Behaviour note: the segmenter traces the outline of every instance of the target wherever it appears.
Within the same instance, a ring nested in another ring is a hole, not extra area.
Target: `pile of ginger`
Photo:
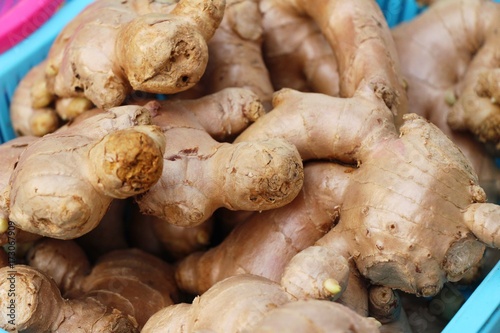
[[[416,302],[437,297],[447,288],[477,283],[499,259],[500,240],[499,171],[494,162],[500,148],[499,83],[500,53],[495,49],[500,21],[500,5],[490,0],[440,0],[424,2],[429,7],[413,20],[390,28],[376,0],[95,0],[60,32],[44,61],[33,67],[19,83],[12,100],[10,114],[17,137],[0,145],[0,243],[5,251],[0,252],[0,327],[10,332],[207,332],[211,333],[290,332],[429,332],[441,329],[447,323],[429,321],[423,329],[411,319]]]

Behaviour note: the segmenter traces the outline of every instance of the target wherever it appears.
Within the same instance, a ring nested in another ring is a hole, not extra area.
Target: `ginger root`
[[[133,90],[137,90],[155,93],[170,94],[188,89],[198,82],[205,70],[208,59],[207,41],[211,38],[222,19],[225,7],[225,0],[201,0],[195,1],[181,0],[176,4],[160,1],[140,1],[99,0],[91,4],[63,29],[50,49],[45,70],[47,91],[58,97],[85,97],[99,108],[108,108],[120,105]]]
[[[156,216],[172,224],[180,226],[196,226],[209,219],[217,208],[224,207],[234,210],[246,210],[259,211],[278,207],[288,203],[299,193],[303,178],[303,169],[302,162],[295,147],[282,139],[245,142],[235,144],[217,141],[214,136],[224,139],[236,132],[238,127],[242,130],[252,121],[263,112],[262,106],[254,94],[243,88],[229,88],[229,92],[225,90],[218,92],[218,107],[210,108],[204,103],[206,99],[169,101],[157,103],[158,113],[153,119],[153,123],[161,128],[167,145],[164,157],[162,178],[149,190],[135,199],[143,213]],[[202,112],[198,112],[200,106],[204,108]],[[242,123],[246,123],[244,127],[237,125]]]
[[[285,326],[289,332],[343,332],[348,328],[354,332],[378,332],[379,323],[371,318],[365,318],[339,304],[328,301],[312,300],[297,301],[282,289],[279,284],[259,276],[248,274],[241,274],[224,279],[217,283],[203,294],[193,300],[192,304],[180,303],[161,310],[151,317],[144,327],[142,333],[171,332],[185,332],[203,331],[219,333],[226,332],[280,332]],[[213,313],[223,313],[225,320],[213,320]]]
[[[273,34],[274,38],[278,38],[281,28],[286,28],[287,21],[299,17],[309,17],[321,32],[331,48],[338,67],[338,74],[330,79],[323,80],[319,77],[318,87],[324,83],[336,85],[338,81],[339,97],[351,97],[362,83],[369,85],[371,89],[381,96],[386,104],[392,111],[398,125],[401,121],[401,116],[407,112],[407,103],[403,80],[400,74],[399,62],[391,32],[381,10],[376,1],[370,0],[356,1],[320,0],[316,1],[304,0],[265,0],[260,2],[264,18],[275,13],[283,13],[283,21],[276,18],[275,22],[267,23],[267,30],[279,29]],[[298,24],[300,29],[305,28],[310,35],[303,37],[307,41],[299,40],[300,44],[322,47],[322,42],[312,28],[306,22]],[[332,56],[328,56],[324,59],[319,59],[318,68],[324,64],[326,68],[332,70]],[[289,39],[281,35],[279,40],[284,40],[285,46]],[[327,87],[320,91],[336,89]],[[311,35],[311,43],[306,39]]]
[[[140,106],[125,106],[111,109],[107,112],[92,117],[73,125],[70,124],[29,144],[18,161],[10,177],[9,204],[9,218],[22,230],[49,237],[65,239],[78,237],[88,232],[97,226],[113,199],[131,197],[148,190],[161,177],[165,140],[158,128],[151,125],[151,112]]]
[[[14,131],[19,136],[23,136],[27,135],[34,136],[42,136],[56,130],[60,125],[60,120],[53,107],[53,102],[54,96],[48,92],[45,85],[44,76],[45,61],[33,67],[21,80],[14,91],[10,105],[10,117]]]
[[[92,267],[82,249],[72,240],[43,239],[35,244],[28,254],[28,264],[48,276],[52,277],[64,296],[70,299],[79,299],[87,297],[91,297],[110,309],[116,309],[133,319],[136,323],[139,330],[154,313],[165,307],[178,302],[180,297],[173,276],[173,268],[163,260],[139,250],[133,249],[116,250],[99,257],[96,263]],[[147,302],[139,302],[143,298]]]
[[[137,324],[133,319],[117,310],[103,305],[99,300],[92,296],[70,300],[63,298],[54,281],[41,272],[29,266],[17,265],[14,270],[8,267],[0,268],[0,305],[2,309],[0,319],[0,326],[8,331],[29,332],[56,332],[60,333],[74,331],[75,327],[98,333],[130,333],[139,332]],[[9,307],[15,304],[14,313],[9,312]],[[15,295],[8,294],[11,289],[15,288]]]
[[[412,102],[410,111],[418,113],[431,119],[443,128],[447,125],[453,131],[469,133],[497,154],[500,146],[500,105],[500,91],[498,82],[500,61],[497,48],[499,37],[497,32],[500,27],[500,4],[486,0],[443,0],[435,3],[413,20],[402,24],[393,29],[393,34],[401,61],[404,75],[408,83],[409,98]]]
[[[335,98],[324,95],[282,90],[274,95],[274,109],[249,127],[235,142],[248,138],[259,139],[274,137],[286,138],[297,147],[303,159],[327,158],[352,165],[330,177],[349,177],[345,188],[337,189],[342,199],[331,205],[339,204],[339,223],[314,244],[330,249],[333,261],[338,256],[352,259],[362,276],[372,283],[426,296],[435,295],[446,281],[457,281],[482,258],[485,246],[498,247],[498,226],[494,222],[500,206],[486,202],[486,197],[469,162],[452,141],[436,127],[415,114],[404,116],[405,122],[399,131],[395,128],[392,113],[381,98],[368,87],[361,87],[353,98]],[[301,272],[312,266],[299,260],[286,268],[281,283],[294,280],[304,286],[317,285]],[[318,262],[316,276],[322,271],[328,271],[329,262]],[[291,126],[295,128],[294,134],[289,132]],[[306,131],[317,135],[302,135]]]
[[[191,294],[202,294],[217,282],[236,274],[252,274],[264,277],[274,281],[279,282],[286,265],[292,257],[302,250],[311,245],[325,234],[338,220],[338,213],[339,207],[331,204],[341,198],[335,199],[330,193],[336,193],[336,189],[340,187],[346,187],[341,183],[347,179],[339,177],[334,178],[329,176],[333,169],[342,167],[332,163],[311,163],[304,168],[304,185],[299,193],[292,202],[282,207],[250,215],[246,220],[242,221],[224,238],[220,244],[207,250],[194,253],[179,261],[176,266],[176,278],[179,288]],[[332,299],[337,295],[330,293]],[[317,292],[324,289],[321,285]]]
[[[339,70],[334,52],[322,33],[311,18],[297,13],[295,9],[283,5],[283,1],[267,0],[260,0],[260,7],[263,19],[264,39],[263,54],[275,89],[290,88],[301,91],[312,91],[335,96],[339,96]]]
[[[181,94],[184,99],[187,95],[190,98],[199,97],[232,87],[240,87],[248,89],[256,94],[265,107],[269,106],[274,91],[266,64],[264,62],[262,51],[263,38],[262,33],[262,19],[258,0],[227,0],[223,18],[213,37],[208,42],[209,59],[206,69],[199,83],[192,89]]]

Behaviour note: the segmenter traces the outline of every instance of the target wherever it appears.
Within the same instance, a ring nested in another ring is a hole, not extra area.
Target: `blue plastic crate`
[[[67,23],[93,0],[72,0],[67,2],[49,21],[25,40],[10,50],[0,55],[0,143],[13,138],[14,134],[9,115],[9,106],[11,97],[20,79],[35,65],[44,59],[53,41],[59,32]],[[500,262],[495,267],[474,291],[446,327],[442,333],[466,332],[471,333],[493,333],[500,332]],[[425,8],[418,6],[414,0],[377,0],[390,27],[413,18],[422,12]]]

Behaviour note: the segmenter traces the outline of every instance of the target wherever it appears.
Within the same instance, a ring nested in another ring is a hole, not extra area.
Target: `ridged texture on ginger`
[[[153,315],[144,327],[142,333],[171,332],[194,332],[200,330],[207,330],[217,332],[241,332],[246,328],[251,328],[271,309],[282,305],[291,301],[290,296],[280,288],[279,284],[264,278],[252,275],[239,275],[220,281],[201,296],[195,298],[189,306],[176,304],[172,307],[168,307]],[[170,321],[160,327],[155,323],[163,318],[176,316],[175,321]],[[212,319],[215,312],[221,316],[219,320]]]
[[[10,330],[16,330],[20,332],[47,332],[62,333],[72,331],[77,327],[87,332],[104,333],[131,333],[138,332],[137,325],[133,319],[117,310],[108,308],[92,297],[70,300],[63,298],[54,281],[41,272],[31,267],[17,264],[14,271],[8,267],[0,268],[0,303],[1,307],[0,318],[0,327]],[[14,316],[7,306],[15,304]],[[9,295],[9,289],[15,288],[15,296]]]
[[[208,108],[201,114],[196,111],[196,104],[188,101],[167,102],[160,106],[157,114],[153,119],[153,123],[160,127],[168,144],[164,156],[163,176],[152,188],[137,199],[140,208],[144,213],[156,216],[170,223],[181,226],[193,226],[201,224],[211,216],[217,208],[224,207],[234,210],[246,210],[259,211],[278,207],[288,203],[299,193],[303,178],[303,170],[302,161],[294,146],[282,139],[274,139],[234,144],[216,141],[211,134],[213,128],[220,128],[223,134],[232,127],[223,125],[228,117],[230,125],[239,119],[248,119],[248,110],[260,105],[257,99],[241,100],[238,96],[234,99],[231,94],[225,94],[219,103],[234,116],[219,118],[221,107]]]
[[[231,87],[242,87],[253,91],[259,98],[264,105],[268,106],[272,96],[273,88],[268,70],[263,58],[262,45],[263,39],[262,32],[262,20],[258,0],[227,0],[223,19],[215,33],[208,43],[209,58],[206,70],[199,84],[192,90],[199,94],[210,94]],[[188,90],[187,94],[194,94]]]
[[[98,258],[92,268],[80,247],[72,241],[45,239],[36,244],[29,253],[29,264],[53,278],[65,296],[70,299],[79,299],[87,297],[92,297],[110,309],[116,309],[134,319],[137,323],[139,329],[144,325],[151,315],[163,308],[178,302],[179,296],[173,275],[173,268],[161,259],[136,249],[126,249],[112,251]]]
[[[34,142],[37,138],[33,136],[25,136],[10,140],[0,145],[0,156],[2,156],[2,163],[0,163],[0,219],[6,223],[8,222],[9,210],[9,181],[10,177],[21,154],[30,143]]]
[[[282,2],[273,0],[261,0],[259,4],[263,19],[264,39],[263,51],[266,64],[268,68],[273,85],[276,90],[287,88],[303,91],[311,91],[323,93],[333,96],[339,96],[339,71],[334,52],[312,18],[298,14],[296,10],[282,5]]]
[[[153,315],[144,327],[142,333],[189,332],[271,332],[347,332],[378,332],[379,323],[372,318],[367,318],[360,315],[340,304],[329,301],[315,300],[296,300],[284,291],[277,283],[265,278],[249,274],[240,274],[220,281],[200,296],[195,298],[191,304],[180,303],[166,308]],[[217,320],[213,320],[213,313],[220,313],[221,317]]]
[[[170,94],[188,89],[198,82],[206,67],[208,52],[206,42],[211,38],[222,19],[225,7],[225,0],[210,1],[206,0],[193,1],[181,0],[176,4],[160,2],[100,0],[91,4],[66,26],[58,36],[47,57],[46,76],[48,91],[59,97],[85,97],[99,108],[107,108],[120,105],[133,90]]]
[[[10,105],[10,117],[12,124],[14,130],[18,136],[23,135],[41,136],[54,131],[59,127],[59,119],[52,105],[54,97],[47,89],[44,77],[45,61],[34,67],[20,80],[12,97]]]
[[[10,178],[10,219],[23,230],[49,237],[66,239],[80,236],[95,228],[106,211],[113,198],[122,198],[134,196],[149,189],[159,178],[163,165],[164,138],[158,128],[150,125],[151,117],[150,110],[137,106],[125,106],[115,108],[75,124],[62,127],[57,131],[37,140],[28,146],[17,163]],[[126,150],[122,144],[112,144],[118,138],[127,143]]]
[[[270,310],[262,320],[257,323],[255,327],[250,330],[242,331],[245,333],[268,333],[279,332],[300,333],[304,332],[313,333],[320,333],[324,332],[339,333],[349,332],[356,333],[372,333],[379,332],[380,323],[372,318],[364,317],[346,307],[341,304],[333,302],[309,299],[291,302],[277,308]]]
[[[241,274],[254,274],[279,282],[286,264],[298,252],[311,245],[322,236],[337,222],[339,207],[333,203],[338,202],[345,184],[345,178],[333,178],[329,176],[333,169],[344,168],[331,163],[308,164],[304,170],[304,184],[301,191],[291,203],[282,207],[254,214],[238,224],[233,230],[220,244],[205,251],[200,251],[189,256],[179,262],[176,266],[176,277],[179,288],[194,294],[200,294],[204,292],[217,282],[232,275]],[[338,198],[334,200],[337,192]]]
[[[425,296],[435,295],[446,281],[457,281],[482,258],[485,245],[497,246],[497,232],[490,216],[496,216],[500,206],[486,203],[485,191],[478,184],[478,178],[469,161],[452,141],[434,125],[414,114],[406,115],[402,127],[397,131],[390,111],[381,97],[367,87],[361,87],[352,98],[336,98],[323,95],[284,90],[277,92],[274,109],[254,124],[237,139],[276,137],[286,138],[295,144],[303,158],[327,158],[356,166],[347,173],[343,172],[340,177],[349,177],[348,184],[339,202],[339,223],[326,235],[316,242],[316,246],[324,246],[346,258],[352,258],[361,275],[373,283]],[[298,130],[293,133],[284,129],[276,119],[286,119],[285,111],[294,110],[288,117],[294,121]],[[293,270],[301,274],[306,268],[295,262]],[[489,214],[475,214],[475,205],[487,210]],[[306,129],[315,135],[298,135]],[[324,270],[330,264],[324,262]],[[329,116],[320,116],[323,111]],[[333,171],[331,177],[337,177]]]
[[[499,40],[500,16],[500,4],[493,1],[475,0],[444,0],[438,1],[416,18],[395,28],[393,34],[401,61],[403,72],[408,82],[409,99],[412,101],[410,110],[430,118],[442,128],[448,127],[459,132],[466,132],[491,148],[497,155],[500,138],[499,126],[500,122],[500,91],[498,82],[500,62],[497,49]],[[457,140],[464,141],[464,134],[453,133]],[[468,150],[482,150],[473,145],[469,144]]]
[[[338,66],[339,94],[343,97],[352,97],[361,84],[369,85],[370,89],[380,96],[396,118],[397,125],[401,122],[401,116],[407,112],[407,101],[395,46],[390,30],[377,2],[373,0],[354,1],[324,0],[313,1],[309,0],[268,0],[261,2],[261,9],[265,18],[266,11],[282,11],[289,15],[308,17],[312,19],[332,49]],[[332,84],[336,86],[337,81],[336,77],[330,80]],[[326,60],[331,62],[331,56]]]
[[[479,177],[480,182],[493,201],[497,200],[500,186],[498,169],[491,156],[495,150],[494,146],[498,140],[486,132],[480,133],[482,129],[498,127],[498,119],[499,109],[497,100],[493,96],[498,88],[494,82],[484,81],[490,93],[481,92],[480,86],[487,73],[495,73],[493,68],[498,67],[498,60],[494,59],[496,41],[495,28],[499,26],[500,6],[492,1],[478,1],[474,0],[456,1],[443,0],[433,5],[413,20],[401,24],[392,29],[401,64],[402,72],[408,84],[409,111],[417,113],[433,122],[457,144],[471,162]]]

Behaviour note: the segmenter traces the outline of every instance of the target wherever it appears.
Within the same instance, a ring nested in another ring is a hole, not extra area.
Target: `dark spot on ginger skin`
[[[184,149],[180,151],[181,154],[190,155],[196,155],[198,152],[198,147],[193,147],[195,148],[190,148]]]

